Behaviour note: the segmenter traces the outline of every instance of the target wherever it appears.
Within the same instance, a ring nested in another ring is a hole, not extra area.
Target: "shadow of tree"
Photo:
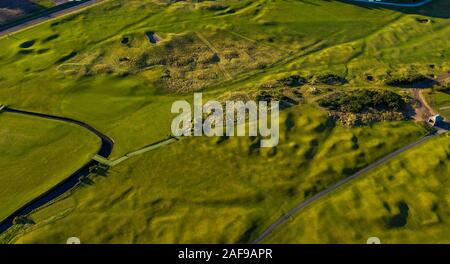
[[[399,7],[384,5],[377,4],[368,2],[367,3],[359,2],[351,0],[334,0],[336,1],[343,2],[347,4],[357,5],[358,6],[369,9],[385,9],[394,10],[406,14],[413,14],[426,16],[430,17],[441,18],[450,18],[450,1],[446,0],[435,0],[422,6],[416,7]],[[414,3],[420,2],[422,0],[405,0],[401,1],[397,0],[384,0],[382,1],[391,2]],[[325,1],[331,1],[327,0]]]

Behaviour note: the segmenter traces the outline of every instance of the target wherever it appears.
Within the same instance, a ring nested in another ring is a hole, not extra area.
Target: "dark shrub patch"
[[[30,49],[32,50],[21,50],[17,53],[24,55],[30,54],[34,52],[34,50]]]
[[[271,102],[273,98],[272,94],[270,92],[262,90],[257,96],[257,101],[262,101]]]
[[[39,49],[38,51],[37,49],[37,54],[43,54],[49,51],[51,49]]]
[[[430,23],[431,21],[431,20],[424,18],[416,18],[416,21],[420,23],[424,23],[422,24],[426,23]]]
[[[319,100],[319,105],[328,109],[343,112],[360,113],[371,108],[381,111],[401,111],[406,104],[400,95],[390,91],[377,91],[360,89],[355,91],[343,92],[336,92]]]
[[[232,14],[236,13],[236,10],[232,9],[230,9],[226,11],[225,14]]]
[[[54,40],[58,38],[59,38],[59,34],[54,34],[52,35],[51,35],[43,40],[41,41],[44,43]]]
[[[387,221],[388,227],[393,228],[397,228],[405,226],[407,223],[409,208],[406,202],[402,201],[399,201],[397,205],[399,209],[399,213],[398,214],[388,218]]]
[[[35,223],[32,219],[25,215],[23,216],[18,216],[13,219],[13,223],[16,224],[26,225],[27,224],[35,224]]]
[[[222,11],[227,9],[228,7],[229,6],[218,4],[211,4],[213,5],[204,6],[200,8],[210,11]]]
[[[32,40],[24,42],[19,45],[20,48],[28,48],[32,47],[35,43],[35,40]]]
[[[304,77],[298,75],[294,75],[285,78],[279,79],[278,82],[284,85],[291,87],[297,87],[306,84],[308,81],[308,79]]]
[[[315,82],[329,85],[341,85],[347,83],[347,80],[343,77],[333,74],[326,74],[322,75],[319,75],[315,77]]]
[[[62,63],[67,61],[74,57],[78,54],[76,51],[72,51],[72,52],[65,56],[61,58],[56,62],[58,63]]]
[[[385,84],[389,85],[390,86],[406,88],[430,88],[434,86],[437,82],[427,76],[423,75],[408,75],[410,76],[406,76],[395,78],[390,78],[386,79]]]
[[[294,99],[287,96],[282,96],[280,100],[279,99],[280,109],[285,109],[290,107],[294,105],[298,105],[299,103],[298,101]]]
[[[122,37],[121,44],[127,45],[129,42],[129,38],[128,37],[124,37],[123,39]]]

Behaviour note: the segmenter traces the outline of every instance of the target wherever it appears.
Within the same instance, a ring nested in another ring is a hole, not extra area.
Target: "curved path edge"
[[[96,160],[91,160],[67,178],[53,187],[49,190],[27,203],[4,219],[0,223],[0,234],[4,233],[7,230],[14,225],[14,219],[17,217],[26,215],[38,208],[59,197],[69,191],[79,183],[80,179],[87,177],[90,173],[89,169],[99,164]],[[96,155],[106,158],[111,154],[114,144],[113,140],[93,127],[83,122],[74,119],[39,113],[15,109],[7,107],[4,107],[2,111],[5,112],[32,116],[41,118],[66,122],[80,126],[88,130],[98,136],[101,140],[101,146]]]

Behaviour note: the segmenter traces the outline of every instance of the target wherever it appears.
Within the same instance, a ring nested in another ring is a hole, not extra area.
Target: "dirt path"
[[[414,109],[415,113],[414,112],[413,118],[418,121],[427,121],[427,120],[430,116],[435,115],[435,111],[433,110],[425,99],[423,94],[423,90],[421,89],[413,89],[412,95],[418,104],[418,105],[419,106]]]
[[[419,105],[414,109],[415,113],[413,114],[413,118],[418,121],[427,121],[429,117],[438,114],[438,112],[433,110],[433,109],[430,105],[425,98],[424,91],[424,89],[413,89],[412,93],[413,97]],[[446,81],[446,80],[450,78],[450,72],[448,72],[442,75],[441,75],[434,79],[439,83],[442,83]],[[450,108],[448,107],[443,107],[439,110],[444,110]]]

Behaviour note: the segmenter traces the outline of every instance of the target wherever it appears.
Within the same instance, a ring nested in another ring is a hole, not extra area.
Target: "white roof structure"
[[[438,114],[437,115],[431,116],[428,120],[428,122],[433,124],[434,125],[438,124],[439,123],[444,121],[443,117]]]

